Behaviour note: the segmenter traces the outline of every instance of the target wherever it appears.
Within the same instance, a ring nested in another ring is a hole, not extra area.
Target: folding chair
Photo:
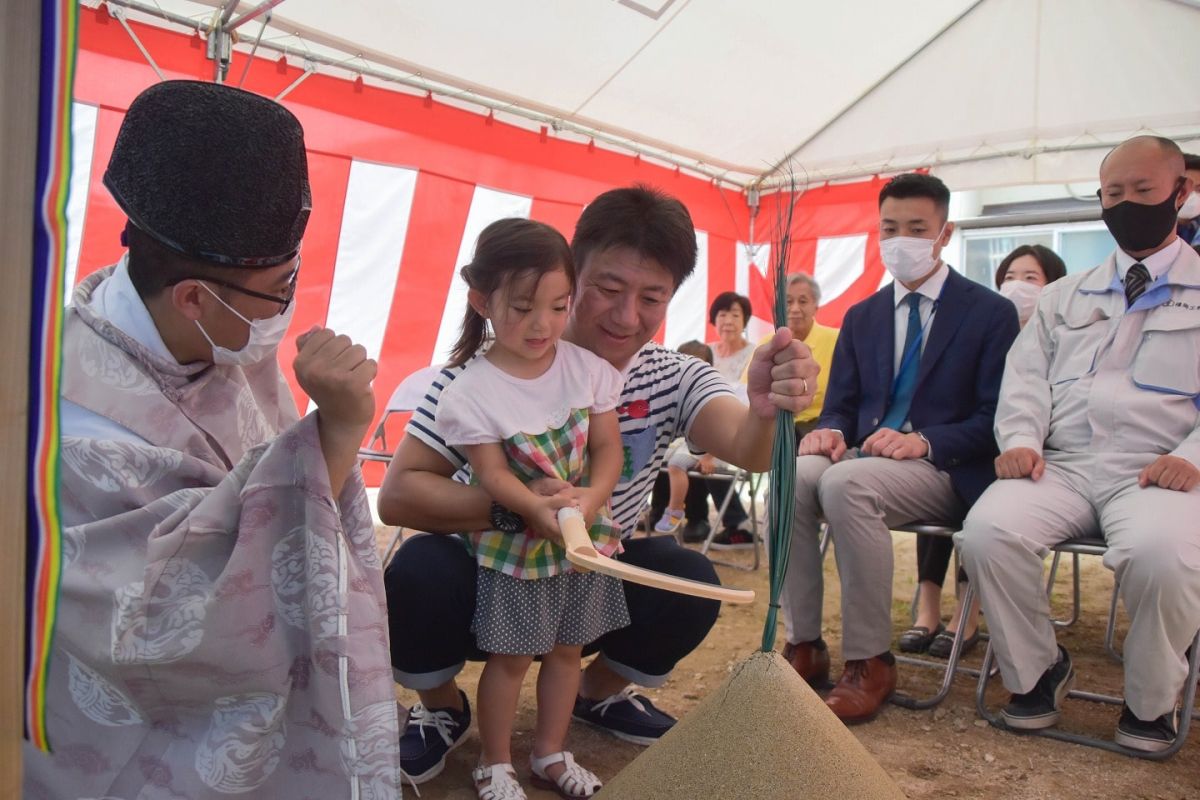
[[[396,388],[386,404],[383,415],[371,436],[368,447],[359,449],[358,456],[360,462],[373,462],[390,464],[394,453],[394,445],[389,445],[387,437],[387,424],[392,414],[407,413],[414,411],[425,397],[433,381],[442,368],[442,365],[433,365],[416,371],[404,378]],[[381,562],[386,565],[402,538],[404,528],[400,527],[393,536]]]
[[[1147,752],[1126,748],[1112,741],[1051,728],[1040,730],[1023,730],[1015,732],[1073,743],[1143,759],[1160,761],[1172,757],[1185,744],[1195,708],[1197,674],[1200,667],[1200,630],[1193,639],[1190,650],[1188,675],[1184,687],[1176,740],[1169,748],[1158,752]],[[1101,538],[1068,539],[1051,549],[1055,555],[1047,591],[1052,588],[1060,553],[1073,556],[1075,568],[1073,613],[1070,620],[1057,623],[1062,628],[1078,619],[1079,612],[1079,587],[1078,568],[1080,555],[1103,556],[1108,546]],[[987,708],[985,694],[995,656],[992,645],[989,640],[976,690],[976,703],[978,714],[993,726],[1005,730],[1010,730],[999,714],[993,713]],[[1118,661],[1123,660],[1112,645],[1115,629],[1119,584],[1115,579],[1105,639],[1106,652]],[[1072,689],[1067,697],[1106,704],[1123,705],[1123,697]],[[974,596],[974,587],[969,584],[964,603]]]
[[[755,571],[761,566],[760,551],[764,543],[758,526],[757,495],[765,473],[752,473],[743,469],[737,468],[729,470],[717,470],[707,475],[695,472],[689,472],[689,479],[716,479],[726,481],[731,484],[721,505],[717,510],[717,517],[721,520],[733,497],[744,488],[749,487],[749,521],[752,537],[752,547],[754,555],[752,565],[748,566],[734,562],[712,559],[713,563],[745,571]],[[717,527],[712,527],[699,551],[707,556],[717,531]]]

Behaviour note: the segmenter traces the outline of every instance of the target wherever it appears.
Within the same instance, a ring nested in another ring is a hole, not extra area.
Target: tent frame
[[[784,173],[803,149],[847,115],[988,1],[975,0],[832,116],[766,170],[725,161],[629,131],[574,116],[569,112],[505,94],[380,53],[353,52],[347,42],[323,35],[320,31],[290,26],[287,31],[300,40],[301,48],[262,40],[262,33],[272,20],[271,12],[285,0],[264,0],[235,18],[241,0],[194,0],[215,7],[211,21],[206,23],[162,9],[148,0],[98,0],[111,9],[124,8],[196,31],[209,37],[209,58],[214,60],[214,80],[225,80],[238,28],[261,17],[263,22],[250,54],[263,49],[284,55],[303,55],[305,73],[275,99],[281,99],[319,67],[335,69],[487,111],[490,116],[501,112],[561,133],[578,136],[708,178],[715,184],[771,193],[787,187]],[[995,148],[983,143],[968,155],[944,157],[938,151],[901,159],[887,158],[873,164],[844,167],[827,172],[817,168],[809,170],[811,182],[843,182],[924,168],[950,167],[996,160],[1085,151],[1107,151],[1122,141],[1084,135],[1067,144]],[[337,59],[308,49],[308,41],[346,53],[347,59]],[[1172,136],[1179,142],[1200,142],[1200,131]],[[1165,0],[1199,12],[1200,0]],[[154,64],[146,50],[138,43],[147,60]]]

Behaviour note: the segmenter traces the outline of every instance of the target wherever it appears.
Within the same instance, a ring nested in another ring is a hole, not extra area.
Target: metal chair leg
[[[1186,742],[1194,713],[1197,675],[1200,670],[1200,632],[1198,632],[1192,643],[1187,677],[1184,684],[1176,739],[1170,747],[1158,752],[1144,752],[1123,747],[1110,740],[1066,732],[1053,728],[1036,731],[1015,730],[1008,728],[999,714],[994,714],[987,708],[986,697],[988,675],[995,657],[990,642],[985,653],[976,690],[976,706],[978,714],[994,727],[1029,736],[1038,736],[1100,749],[1144,760],[1161,761],[1168,759],[1181,749]],[[1073,691],[1067,695],[1071,698],[1108,703],[1124,703],[1121,698],[1085,692]]]
[[[1051,624],[1057,628],[1066,628],[1076,623],[1079,618],[1081,606],[1081,579],[1079,553],[1072,553],[1072,607],[1071,616],[1065,619],[1051,619]],[[1062,552],[1055,551],[1053,557],[1046,588],[1048,603],[1051,599],[1053,587],[1056,580]]]
[[[765,548],[765,543],[759,529],[757,506],[757,494],[761,476],[756,473],[745,473],[749,476],[742,485],[749,487],[749,514],[754,553],[752,569],[759,570],[761,562],[761,549]]]
[[[1119,663],[1123,663],[1123,656],[1115,647],[1115,636],[1119,595],[1119,581],[1114,581],[1104,643],[1105,649],[1110,658]]]
[[[759,569],[760,561],[758,546],[757,520],[752,517],[752,534],[754,549],[754,560],[751,566],[734,562],[710,558],[712,563],[744,571],[753,571]],[[739,490],[739,480],[743,483],[748,479],[743,476],[749,474],[742,471],[731,477],[730,486],[721,505],[717,510],[718,521],[722,519],[732,499]],[[701,545],[700,552],[707,556],[711,548],[712,541],[718,531],[718,527],[712,527],[708,535]]]
[[[403,534],[405,529],[402,527],[398,527],[387,548],[381,562],[381,566],[386,566],[389,562],[395,551],[402,541]]]
[[[895,693],[891,699],[893,704],[912,710],[922,710],[935,707],[945,699],[949,692],[956,674],[978,675],[980,670],[959,666],[964,642],[965,616],[974,600],[975,592],[974,585],[968,582],[967,587],[963,594],[961,606],[964,619],[960,619],[954,638],[951,652],[945,665],[941,685],[935,694],[925,698],[915,698],[905,694]],[[898,662],[916,666],[937,667],[941,665],[931,661],[907,656],[895,656]]]

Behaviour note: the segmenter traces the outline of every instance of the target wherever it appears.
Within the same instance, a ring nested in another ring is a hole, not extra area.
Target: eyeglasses
[[[248,289],[235,283],[216,278],[204,276],[204,277],[197,276],[190,279],[204,281],[233,290],[244,295],[273,302],[280,305],[280,309],[277,315],[281,315],[285,313],[293,300],[295,295],[301,263],[300,257],[297,256],[296,265],[290,277],[285,296],[281,297]]]

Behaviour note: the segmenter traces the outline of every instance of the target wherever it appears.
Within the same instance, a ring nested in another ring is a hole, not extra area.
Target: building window
[[[962,255],[960,262],[965,276],[983,285],[994,288],[995,272],[1002,260],[1017,246],[1039,244],[1050,248],[1063,258],[1069,273],[1083,272],[1099,264],[1116,248],[1114,241],[1102,222],[1087,222],[1019,227],[971,230],[962,232]]]

